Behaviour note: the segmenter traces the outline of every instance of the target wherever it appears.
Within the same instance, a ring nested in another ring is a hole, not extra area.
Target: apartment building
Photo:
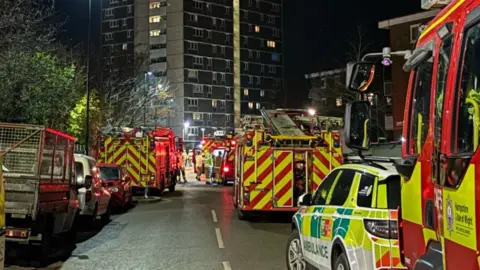
[[[175,112],[172,116],[171,126],[178,135],[183,133],[187,142],[195,142],[200,141],[202,134],[210,134],[216,130],[233,128],[234,123],[241,115],[258,114],[261,108],[275,108],[277,94],[283,88],[282,21],[282,0],[172,0],[168,1],[150,0],[104,0],[102,26],[103,46],[109,49],[113,46],[121,48],[113,58],[104,58],[107,69],[118,73],[117,69],[129,70],[128,62],[135,53],[148,51],[150,56],[149,72],[156,76],[166,76],[170,84],[175,90]],[[126,19],[126,28],[110,28],[118,23],[121,27]],[[123,34],[113,34],[121,30]]]

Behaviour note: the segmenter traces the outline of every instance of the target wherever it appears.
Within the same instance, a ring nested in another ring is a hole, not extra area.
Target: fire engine
[[[218,130],[211,136],[206,136],[202,138],[202,140],[193,153],[193,163],[196,164],[196,158],[197,152],[201,152],[204,156],[208,152],[213,153],[214,157],[220,157],[214,160],[215,175],[215,180],[224,184],[231,182],[233,182],[234,174],[234,162],[236,141],[233,137],[233,131],[227,132]],[[196,172],[196,167],[194,164],[194,171]]]
[[[318,135],[306,135],[304,130],[296,122],[294,117],[306,114],[305,110],[297,111],[293,113],[289,110],[262,110],[263,124],[258,121],[252,124],[245,124],[243,130],[238,130],[236,138],[237,142],[236,155],[234,193],[233,199],[239,219],[244,219],[254,212],[259,213],[263,211],[296,211],[298,197],[303,194],[314,191],[329,171],[343,163],[342,149],[338,132],[329,132],[325,130]],[[307,123],[317,123],[316,117],[312,116]],[[268,123],[268,130],[264,127],[263,123]]]
[[[168,188],[172,193],[175,190],[176,180],[179,174],[179,170],[177,162],[177,154],[178,150],[182,149],[182,140],[176,136],[171,129],[163,127],[158,127],[154,128],[124,128],[120,130],[115,130],[103,135],[100,141],[97,158],[99,163],[110,164],[116,164],[126,168],[131,180],[134,189],[142,189],[147,187],[157,193],[161,193],[164,189]]]
[[[410,78],[404,117],[402,160],[394,164],[402,179],[402,199],[399,217],[399,236],[402,253],[402,261],[406,267],[417,269],[480,269],[480,261],[478,255],[480,251],[480,234],[476,233],[480,225],[476,220],[480,215],[480,192],[478,188],[480,179],[480,154],[478,150],[479,138],[480,100],[478,83],[480,76],[480,0],[462,0],[450,1],[431,0],[423,1],[424,7],[444,6],[443,10],[432,20],[420,35],[416,48],[412,53],[404,53],[407,59],[403,70],[410,72]],[[375,67],[374,63],[365,62],[349,63],[347,78],[348,88],[359,91],[366,91],[371,83]],[[368,135],[366,126],[349,119],[356,128],[353,133]],[[384,61],[390,57],[385,48],[382,54]]]

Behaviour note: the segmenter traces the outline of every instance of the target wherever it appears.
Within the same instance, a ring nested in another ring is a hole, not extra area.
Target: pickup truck
[[[0,123],[0,153],[6,152],[3,158],[5,189],[6,239],[7,245],[22,244],[39,245],[41,254],[49,254],[57,240],[61,239],[63,244],[68,243],[75,244],[75,233],[71,228],[79,208],[77,199],[78,189],[90,185],[86,179],[75,179],[74,162],[74,144],[75,138],[66,134],[43,126],[5,123]]]

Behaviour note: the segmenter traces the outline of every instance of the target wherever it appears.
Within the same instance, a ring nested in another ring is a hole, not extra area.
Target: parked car
[[[80,188],[78,198],[79,198],[80,216],[91,220],[92,225],[95,223],[97,218],[100,216],[105,223],[110,220],[111,206],[111,195],[107,188],[105,188],[100,178],[99,169],[96,160],[92,157],[81,154],[75,154],[75,167],[77,180],[82,179],[92,183],[91,184],[90,188]]]
[[[125,168],[115,164],[99,164],[98,166],[100,173],[100,178],[104,185],[108,189],[111,194],[111,201],[112,207],[119,207],[125,210],[132,202],[132,191],[131,180]]]

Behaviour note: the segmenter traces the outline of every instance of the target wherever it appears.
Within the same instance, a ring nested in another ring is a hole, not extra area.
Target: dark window
[[[387,208],[393,210],[398,208],[401,204],[401,183],[400,176],[396,175],[391,175],[393,176],[390,176],[386,179],[382,181],[379,181],[378,189],[382,189],[382,186],[386,185],[386,192]],[[379,208],[381,207],[376,207]]]
[[[120,170],[119,168],[109,167],[101,167],[100,170],[100,176],[101,180],[120,180]]]
[[[417,67],[415,71],[414,86],[414,92],[412,96],[413,100],[411,102],[411,110],[412,114],[410,117],[410,131],[408,153],[413,155],[420,154],[426,139],[430,118],[430,104],[432,80],[433,62],[433,57],[426,60]]]
[[[434,182],[439,183],[439,178],[437,174],[439,168],[437,167],[438,160],[440,153],[441,143],[441,136],[443,115],[444,99],[445,91],[447,83],[448,73],[452,48],[453,46],[453,35],[451,32],[448,36],[443,38],[440,48],[438,62],[438,67],[436,87],[435,96],[435,103],[433,104],[435,108],[434,113],[434,137],[436,138],[434,141],[434,156],[436,160],[432,164],[432,177]],[[445,26],[447,29],[451,29],[453,23],[450,23]]]
[[[75,162],[75,166],[76,174],[77,179],[83,179],[84,177],[84,169],[83,164],[79,162]]]
[[[463,45],[463,60],[460,65],[463,71],[461,75],[461,79],[456,98],[456,103],[453,109],[453,121],[452,152],[457,153],[472,153],[476,151],[478,138],[474,138],[474,133],[477,133],[479,126],[474,123],[474,115],[480,112],[475,112],[475,106],[480,105],[480,85],[477,84],[480,77],[480,26],[478,24],[466,31],[465,38]]]
[[[336,206],[343,206],[349,195],[350,191],[353,181],[355,175],[355,171],[346,169],[348,170],[343,170],[341,175],[338,180],[333,190],[333,191],[329,205]]]
[[[357,197],[357,206],[362,207],[372,207],[373,190],[375,181],[375,177],[371,175],[367,174],[362,174],[358,190]]]
[[[327,198],[331,188],[339,172],[339,170],[335,170],[328,175],[320,185],[317,190],[315,196],[313,200],[313,204],[316,205],[325,205],[326,203]]]

